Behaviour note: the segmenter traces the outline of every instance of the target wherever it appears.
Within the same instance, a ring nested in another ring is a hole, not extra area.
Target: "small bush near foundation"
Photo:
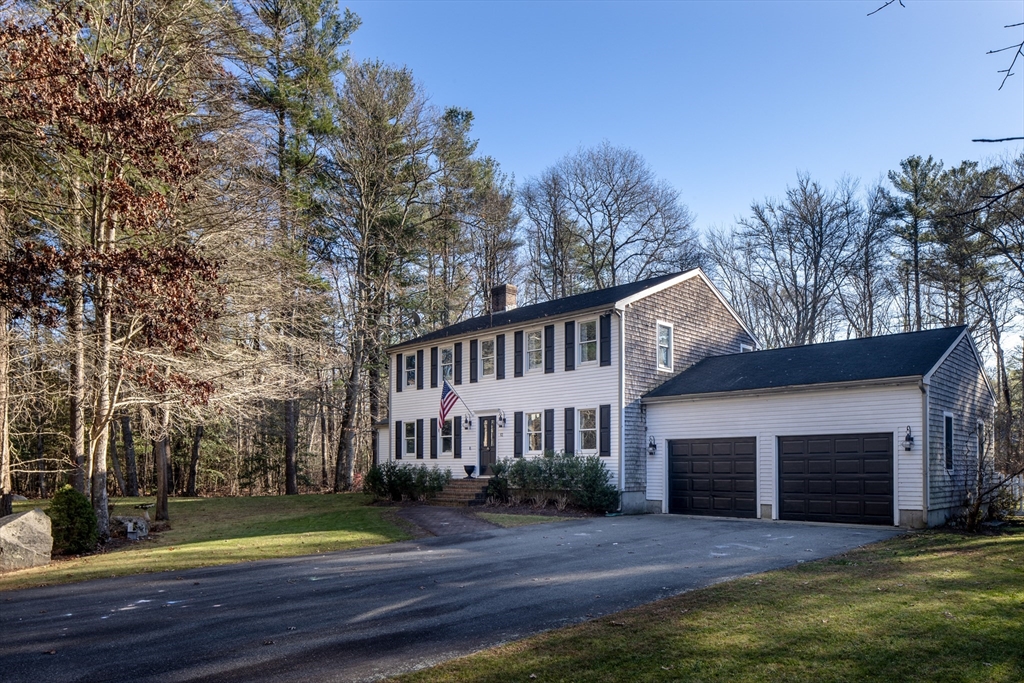
[[[53,550],[55,554],[77,554],[94,550],[98,542],[98,532],[96,515],[88,498],[69,485],[64,485],[54,496],[47,511],[52,520]]]
[[[389,500],[393,501],[410,500],[423,500],[441,491],[451,479],[450,471],[435,467],[431,468],[424,465],[405,465],[391,461],[370,467],[363,481],[363,491],[373,496],[374,500]]]

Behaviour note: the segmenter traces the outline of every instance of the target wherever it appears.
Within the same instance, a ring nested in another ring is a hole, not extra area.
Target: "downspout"
[[[923,496],[922,494],[924,523],[927,528],[928,525],[930,502],[930,469],[929,446],[929,410],[930,406],[929,383],[926,379],[922,378],[919,387],[923,394],[922,445],[923,480]]]
[[[619,447],[618,488],[621,493],[624,489],[625,447],[624,418],[625,400],[625,352],[624,319],[625,309],[616,306],[614,310],[619,322],[619,361],[618,365],[619,375],[619,381],[618,434]],[[621,495],[620,497],[620,512],[621,510]]]

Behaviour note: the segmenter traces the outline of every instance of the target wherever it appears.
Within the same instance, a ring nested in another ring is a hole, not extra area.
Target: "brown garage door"
[[[751,437],[690,440],[673,440],[668,442],[669,458],[669,513],[754,518],[756,514],[756,466],[755,439]]]
[[[793,520],[892,525],[893,521],[893,435],[889,433],[779,437],[779,473],[780,519]]]

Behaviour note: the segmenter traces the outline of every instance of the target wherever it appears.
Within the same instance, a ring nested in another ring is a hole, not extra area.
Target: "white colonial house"
[[[390,348],[389,422],[378,426],[377,459],[432,463],[464,478],[468,467],[483,475],[498,458],[536,457],[556,450],[600,455],[618,485],[623,513],[658,512],[912,526],[941,523],[960,503],[990,430],[994,398],[967,329],[955,328],[758,352],[753,335],[702,271],[696,269],[516,309],[514,286],[494,288],[491,315],[470,319]],[[444,381],[461,397],[444,422],[438,420]]]

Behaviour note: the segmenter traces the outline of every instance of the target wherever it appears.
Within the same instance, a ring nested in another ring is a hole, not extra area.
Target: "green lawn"
[[[926,681],[1024,681],[1024,525],[997,536],[965,536],[941,530],[910,534],[826,560],[744,578],[490,650],[400,678],[404,681],[751,681]]]
[[[476,512],[475,514],[486,521],[504,528],[511,528],[552,522],[563,521],[573,518],[548,515],[511,514],[505,513]]]
[[[361,494],[221,498],[172,498],[169,503],[171,529],[155,535],[152,539],[94,555],[74,558],[56,558],[47,566],[0,575],[0,591],[48,584],[69,583],[98,578],[209,566],[254,560],[302,555],[382,544],[411,537],[392,518],[392,513],[386,508],[366,506],[369,498]],[[114,515],[142,514],[133,505],[153,502],[153,498],[114,498]],[[14,504],[16,513],[44,504],[30,501]]]

